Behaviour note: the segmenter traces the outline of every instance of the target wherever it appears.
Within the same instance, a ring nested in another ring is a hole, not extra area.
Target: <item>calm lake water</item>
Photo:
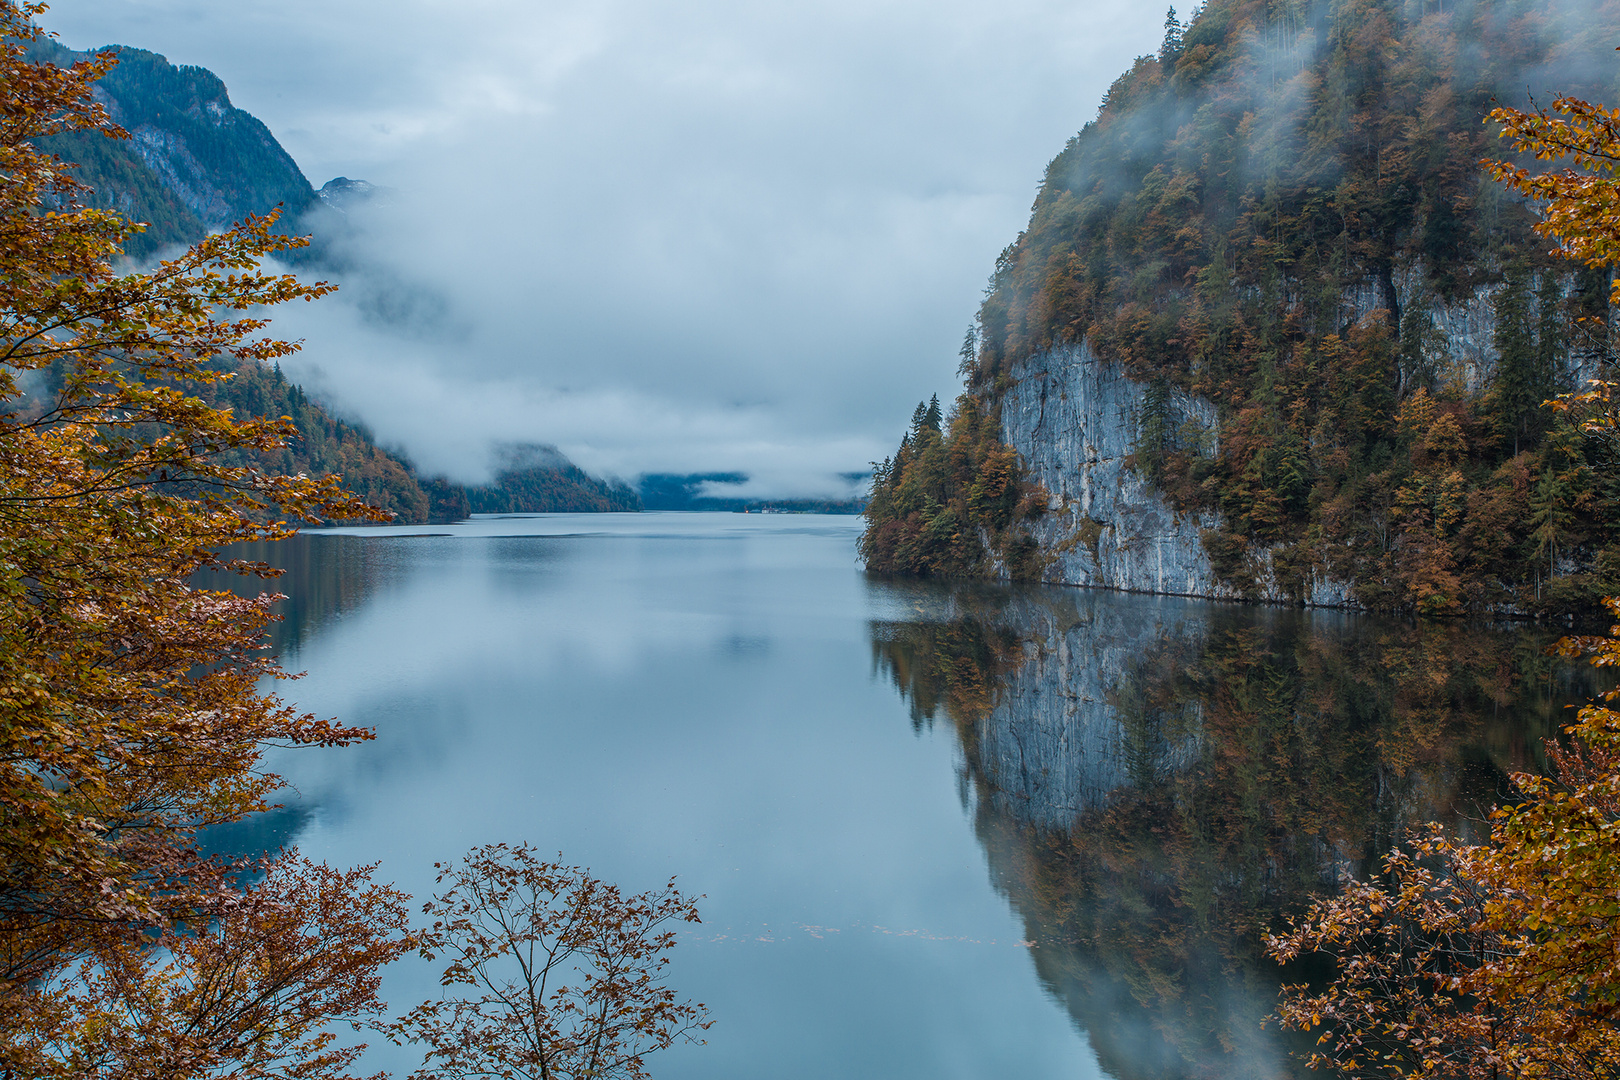
[[[684,892],[702,895],[703,924],[683,933],[670,970],[673,986],[708,1004],[716,1021],[705,1046],[673,1048],[648,1060],[659,1078],[1261,1077],[1296,1075],[1285,1040],[1258,1024],[1274,1004],[1279,970],[1259,956],[1258,934],[1344,874],[1362,873],[1408,824],[1440,818],[1467,832],[1515,768],[1533,768],[1566,703],[1591,690],[1589,671],[1544,657],[1551,635],[1535,629],[1426,624],[1040,587],[935,586],[867,580],[854,559],[857,517],[651,514],[488,518],[453,527],[356,529],[304,535],[263,555],[288,569],[278,643],[286,666],[308,676],[281,689],[302,708],[376,728],[376,741],[354,749],[282,752],[271,764],[296,786],[286,808],[218,838],[238,850],[289,841],[334,864],[381,863],[380,875],[419,896],[431,891],[433,865],[479,843],[527,841],[638,891],[676,875]],[[412,959],[390,970],[383,993],[400,1010],[437,993],[433,969]],[[385,1044],[367,1063],[407,1073],[420,1058]]]

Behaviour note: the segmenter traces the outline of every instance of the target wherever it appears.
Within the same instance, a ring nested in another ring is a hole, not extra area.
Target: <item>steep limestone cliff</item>
[[[1348,581],[1313,572],[1303,596],[1292,594],[1278,583],[1271,545],[1250,550],[1252,588],[1244,590],[1216,573],[1202,537],[1205,531],[1221,529],[1224,515],[1211,508],[1176,509],[1137,465],[1135,456],[1149,384],[1133,377],[1123,365],[1102,359],[1084,341],[1040,350],[1009,365],[1009,386],[997,397],[1002,439],[1018,452],[1032,479],[1050,494],[1046,513],[1028,523],[1045,559],[1041,580],[1053,583],[1215,599],[1246,599],[1320,607],[1361,608]],[[1481,285],[1448,302],[1425,291],[1426,275],[1420,262],[1394,275],[1392,300],[1413,334],[1423,334],[1422,371],[1401,371],[1401,379],[1429,378],[1449,396],[1480,402],[1496,379],[1499,355],[1496,307],[1504,285]],[[1218,452],[1220,422],[1213,402],[1173,387],[1166,402],[1173,427],[1194,432],[1206,457]],[[1344,291],[1338,315],[1339,324],[1350,327],[1371,317],[1393,321],[1378,282],[1368,281]],[[1560,392],[1577,388],[1601,371],[1601,357],[1593,351],[1566,348],[1556,357],[1552,383]],[[1574,274],[1546,273],[1563,295],[1576,287]]]
[[[1129,378],[1119,365],[1100,360],[1083,342],[1037,353],[1012,368],[1013,385],[999,402],[1003,440],[1020,453],[1031,475],[1051,496],[1047,513],[1032,522],[1031,530],[1049,560],[1041,576],[1051,582],[1165,594],[1222,597],[1237,593],[1216,579],[1200,539],[1200,530],[1218,525],[1217,513],[1178,513],[1131,464],[1136,423],[1146,386]],[[1213,410],[1207,402],[1178,393],[1173,403],[1181,412],[1213,428]]]

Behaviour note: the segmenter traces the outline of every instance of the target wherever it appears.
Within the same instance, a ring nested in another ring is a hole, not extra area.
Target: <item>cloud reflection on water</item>
[[[305,537],[309,583],[328,570],[362,586],[320,585],[329,606],[304,605],[309,626],[292,661],[310,674],[287,689],[300,706],[378,728],[376,743],[335,753],[288,752],[274,763],[296,783],[309,817],[298,840],[310,854],[342,863],[383,860],[383,872],[418,894],[430,883],[429,865],[476,843],[523,838],[636,889],[677,873],[684,891],[703,895],[704,924],[683,937],[672,970],[676,986],[709,1004],[719,1019],[707,1046],[660,1054],[660,1077],[857,1076],[1094,1076],[1085,1039],[1035,980],[1022,928],[985,876],[982,850],[962,820],[950,737],[915,736],[893,691],[872,676],[866,620],[897,609],[867,589],[852,559],[856,518],[648,515],[624,522],[560,518],[481,523],[468,530],[568,532],[562,536]],[[398,1005],[434,993],[427,968],[405,963],[389,973],[385,994]],[[399,1067],[409,1055],[384,1048],[376,1062]]]

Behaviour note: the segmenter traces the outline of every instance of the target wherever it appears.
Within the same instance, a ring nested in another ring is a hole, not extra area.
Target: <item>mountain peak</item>
[[[379,204],[387,194],[387,189],[364,180],[356,180],[340,176],[325,183],[316,193],[320,200],[327,206],[341,213],[346,213],[353,207],[366,204]]]

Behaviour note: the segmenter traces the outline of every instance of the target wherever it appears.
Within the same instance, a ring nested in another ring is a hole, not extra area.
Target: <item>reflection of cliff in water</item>
[[[1538,766],[1540,742],[1562,722],[1562,704],[1589,693],[1588,671],[1544,656],[1553,634],[1523,627],[1495,629],[1453,623],[1413,625],[1339,613],[1211,604],[1067,589],[977,587],[912,590],[917,619],[873,624],[874,658],[910,703],[918,726],[947,716],[963,746],[964,782],[993,877],[1026,923],[1039,976],[1087,1032],[1108,1072],[1123,1078],[1282,1076],[1297,1072],[1283,1038],[1259,1025],[1275,1004],[1280,972],[1259,954],[1262,931],[1347,874],[1364,875],[1408,826],[1437,819],[1469,831],[1505,785],[1505,771]]]

